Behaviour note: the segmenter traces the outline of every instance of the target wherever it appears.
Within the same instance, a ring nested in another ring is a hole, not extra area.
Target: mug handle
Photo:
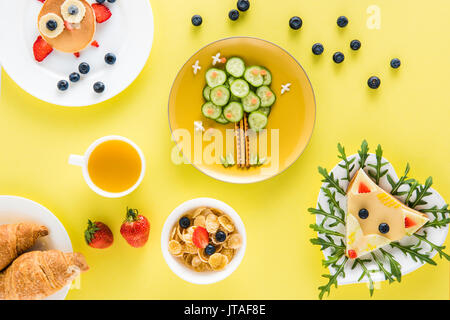
[[[84,156],[76,155],[70,155],[69,158],[68,163],[71,165],[79,166],[83,167],[85,164],[85,158]]]

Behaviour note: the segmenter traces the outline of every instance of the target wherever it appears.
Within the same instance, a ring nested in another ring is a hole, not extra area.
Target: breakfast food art
[[[169,252],[175,257],[179,258],[186,266],[197,272],[214,271],[221,271],[231,262],[237,251],[242,246],[243,242],[242,236],[238,233],[231,218],[219,209],[206,207],[199,207],[184,214],[172,229],[170,236],[168,247]]]
[[[89,268],[85,259],[81,253],[67,253],[57,250],[35,251],[24,252],[33,248],[39,238],[47,236],[49,233],[48,227],[32,223],[21,223],[0,225],[0,300],[35,300],[47,298],[67,286],[81,273],[87,271]]]
[[[348,157],[343,146],[338,144],[340,163],[330,172],[319,166],[319,172],[323,178],[317,207],[308,209],[310,213],[316,216],[316,223],[309,226],[318,233],[317,237],[311,240],[311,244],[320,246],[324,254],[323,265],[330,269],[330,274],[324,275],[328,282],[319,287],[319,298],[323,298],[325,293],[330,293],[331,287],[346,284],[365,282],[369,284],[370,295],[374,295],[374,282],[386,280],[390,283],[402,280],[402,276],[426,264],[437,265],[433,259],[435,255],[450,261],[450,256],[444,250],[444,242],[447,236],[450,221],[448,205],[438,192],[432,189],[432,177],[428,177],[423,185],[415,179],[407,177],[411,168],[408,164],[403,175],[398,178],[394,168],[383,156],[383,150],[379,144],[374,154],[370,154],[368,143],[364,140],[357,154]]]

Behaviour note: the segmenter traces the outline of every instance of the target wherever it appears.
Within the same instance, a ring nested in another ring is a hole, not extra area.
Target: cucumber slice
[[[228,121],[232,122],[236,122],[240,121],[243,117],[244,115],[244,111],[241,103],[237,102],[231,102],[225,108],[224,107],[223,114]]]
[[[255,87],[259,87],[263,85],[264,79],[261,73],[262,68],[258,66],[249,66],[245,71],[244,75],[244,79],[253,86]]]
[[[271,112],[271,107],[261,107],[257,110],[260,112],[264,114],[268,117]]]
[[[213,104],[212,102],[206,102],[202,107],[202,114],[206,117],[214,120],[218,118],[222,113],[222,108]]]
[[[267,126],[268,119],[266,115],[265,115],[261,112],[257,111],[253,111],[248,117],[248,119],[249,127],[253,130],[257,132],[263,129]]]
[[[215,120],[216,122],[222,124],[226,124],[230,122],[225,118],[223,114],[222,114],[216,119]]]
[[[228,73],[233,76],[233,77],[238,78],[242,77],[245,71],[245,65],[244,61],[240,58],[236,57],[231,57],[227,62],[225,68]]]
[[[237,79],[231,84],[230,89],[233,95],[234,95],[237,97],[242,98],[248,95],[250,91],[250,88],[247,82],[246,81],[241,79]]]
[[[210,101],[217,106],[221,107],[226,105],[229,101],[230,97],[230,91],[223,85],[221,85],[211,89],[210,96]]]
[[[210,101],[210,96],[211,88],[209,86],[205,86],[205,88],[203,90],[203,96],[206,101]]]
[[[213,88],[224,84],[227,79],[226,73],[223,71],[216,68],[210,68],[206,73],[205,77],[207,83],[210,88]]]
[[[257,110],[260,106],[260,99],[254,92],[250,91],[248,95],[246,97],[242,98],[242,102],[243,106],[245,112],[249,113]]]
[[[232,76],[229,76],[227,80],[228,85],[231,86],[232,82],[236,80],[237,79]]]
[[[261,86],[263,87],[258,88],[256,92],[261,101],[261,107],[268,107],[272,106],[275,102],[276,101],[276,97],[275,95],[270,88],[266,86]]]
[[[263,67],[262,68],[261,73],[263,77],[264,81],[263,80],[263,85],[268,86],[272,83],[272,76],[271,72],[267,69]]]

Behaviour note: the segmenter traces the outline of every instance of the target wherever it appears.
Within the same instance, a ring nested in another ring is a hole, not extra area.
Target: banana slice
[[[63,32],[64,28],[64,21],[57,15],[53,13],[49,13],[41,17],[39,21],[39,30],[42,35],[48,38],[55,38],[61,34]]]
[[[79,23],[82,21],[85,16],[86,12],[86,8],[83,3],[78,0],[66,0],[61,6],[61,13],[64,20],[70,23],[75,23],[73,24]]]

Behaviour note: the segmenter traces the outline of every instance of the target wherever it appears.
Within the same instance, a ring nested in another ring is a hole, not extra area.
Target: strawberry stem
[[[134,222],[138,220],[138,210],[136,209],[132,209],[127,207],[127,213],[126,218],[127,222]]]

